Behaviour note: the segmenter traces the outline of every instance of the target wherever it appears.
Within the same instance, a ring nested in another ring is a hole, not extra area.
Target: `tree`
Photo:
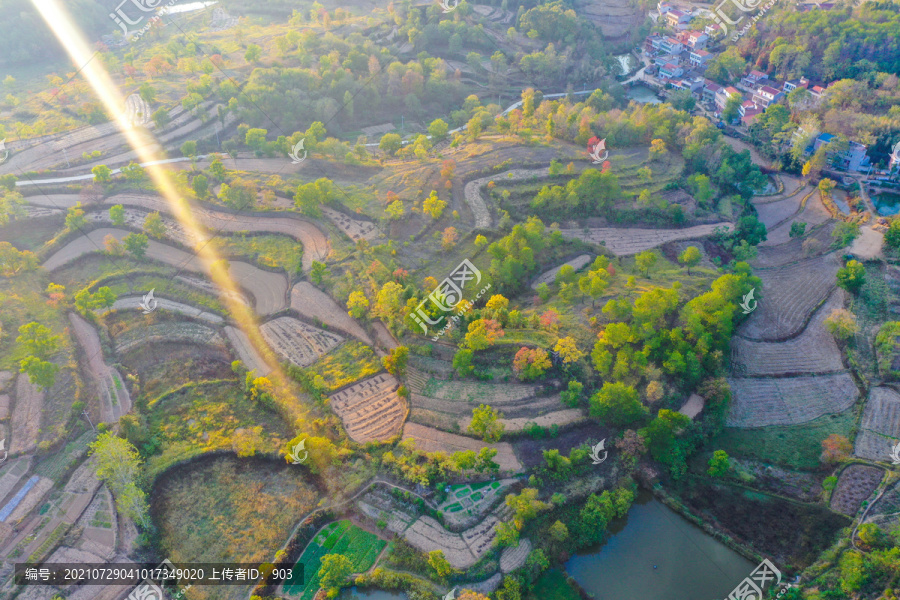
[[[434,219],[439,219],[447,205],[447,203],[439,198],[436,191],[432,190],[430,195],[425,200],[423,203],[423,211]]]
[[[600,391],[590,398],[590,414],[606,423],[617,426],[623,426],[632,424],[646,417],[648,410],[641,404],[638,392],[632,387],[620,382],[605,382]]]
[[[369,307],[369,301],[363,292],[357,290],[350,293],[348,300],[347,302],[348,313],[352,318],[360,319],[364,317]]]
[[[728,454],[723,450],[716,450],[708,463],[708,473],[710,476],[718,478],[724,476],[730,468],[730,460]]]
[[[455,246],[458,240],[459,236],[458,232],[455,227],[450,226],[444,229],[441,240],[442,249],[447,250]]]
[[[449,130],[449,126],[443,119],[436,119],[428,126],[428,133],[431,137],[434,144],[446,138]]]
[[[197,174],[193,179],[192,184],[192,188],[198,198],[201,199],[205,198],[208,192],[208,181],[207,177],[201,174]]]
[[[9,243],[9,242],[0,242],[0,272],[6,277],[12,277],[20,272],[35,270],[39,265],[37,256],[32,251],[20,251]]]
[[[884,244],[892,249],[896,249],[900,248],[900,219],[894,219],[891,223],[884,235]]]
[[[452,362],[452,366],[460,376],[466,376],[474,370],[473,360],[474,356],[473,350],[463,348],[458,350],[455,354]]]
[[[404,214],[404,206],[402,200],[396,200],[387,206],[385,210],[390,220],[399,220]]]
[[[791,225],[789,233],[789,237],[792,238],[802,237],[805,233],[807,224],[806,222],[794,221]]]
[[[20,335],[16,339],[16,343],[22,346],[26,354],[33,355],[43,359],[48,359],[59,350],[60,335],[54,335],[50,328],[37,322],[31,322],[19,327],[18,331]]]
[[[645,276],[649,278],[649,271],[656,263],[658,258],[657,254],[651,250],[647,250],[638,254],[635,258],[635,263],[638,270],[643,272]]]
[[[256,63],[260,60],[262,53],[261,47],[255,44],[249,44],[244,56],[245,60],[250,63]]]
[[[21,218],[25,216],[25,212],[24,208],[25,202],[21,194],[15,191],[4,190],[0,195],[0,226],[5,226],[13,219]]]
[[[480,249],[487,245],[488,241],[484,235],[478,234],[475,239],[474,243],[477,248]]]
[[[325,263],[318,261],[313,261],[310,273],[310,279],[315,285],[320,286],[327,275],[329,271]]]
[[[678,257],[679,262],[688,269],[688,273],[690,276],[690,269],[700,263],[702,256],[699,249],[694,246],[688,246]]]
[[[141,462],[137,449],[127,441],[110,432],[103,432],[90,446],[90,453],[95,459],[97,467],[97,475],[108,487],[115,497],[117,508],[125,516],[143,527],[149,522],[148,507],[144,492],[137,485]]]
[[[109,215],[110,219],[115,226],[120,227],[125,224],[125,218],[124,207],[120,204],[110,206],[109,211]]]
[[[496,526],[497,540],[498,545],[505,547],[513,547],[518,546],[519,543],[520,533],[513,523],[509,522],[501,522]]]
[[[162,220],[159,212],[148,213],[145,218],[142,229],[146,234],[160,240],[166,233],[166,228]]]
[[[401,378],[405,377],[409,353],[408,347],[404,346],[398,346],[390,351],[389,355],[382,359],[383,365],[387,371],[391,374]]]
[[[196,155],[197,157],[198,147],[197,142],[192,140],[188,140],[181,145],[180,150],[183,156],[188,157],[193,159]]]
[[[94,181],[100,183],[109,183],[112,179],[112,170],[108,167],[104,165],[97,165],[90,170],[94,176]]]
[[[65,224],[69,231],[73,231],[81,229],[86,225],[87,221],[84,215],[84,211],[82,207],[80,200],[73,206],[68,209]]]
[[[386,321],[389,327],[393,327],[400,319],[405,308],[404,289],[400,284],[392,281],[388,281],[382,287],[376,295],[376,298],[372,313],[375,317],[380,318]]]
[[[386,133],[381,139],[379,143],[379,149],[384,152],[392,156],[396,154],[402,146],[402,139],[399,134],[391,133]]]
[[[739,94],[735,94],[728,97],[726,101],[725,106],[721,114],[723,121],[728,124],[734,123],[740,115],[739,110],[742,104],[743,100],[742,96]]]
[[[478,408],[473,409],[472,419],[468,427],[468,432],[479,436],[487,443],[493,443],[499,441],[506,426],[498,420],[504,416],[500,412],[485,404],[481,404]]]
[[[492,319],[479,319],[472,322],[468,325],[468,330],[464,342],[465,346],[472,350],[483,350],[493,345],[499,338],[504,336],[505,332],[497,321]]]
[[[567,526],[558,519],[548,530],[551,539],[558,543],[564,542],[569,536],[569,531]]]
[[[853,450],[853,446],[846,437],[838,434],[831,434],[821,442],[823,450],[819,460],[825,465],[829,465],[837,463],[847,459]]]
[[[54,363],[43,360],[35,356],[27,356],[20,361],[20,372],[27,374],[30,382],[44,390],[52,388],[55,383],[55,376],[60,367]]]
[[[439,578],[443,578],[452,573],[454,570],[447,559],[446,559],[442,550],[434,550],[429,552],[428,557],[428,564]]]
[[[838,270],[837,275],[837,285],[851,293],[856,293],[865,284],[866,271],[865,266],[861,263],[855,260],[851,260],[847,262],[846,266]]]
[[[163,129],[172,121],[168,111],[165,107],[161,107],[152,114],[151,117],[158,130],[159,129]]]
[[[569,364],[578,361],[586,354],[577,348],[577,344],[574,338],[570,336],[558,339],[553,351],[557,352],[560,358],[564,364]]]
[[[257,185],[251,181],[239,178],[235,178],[230,184],[223,184],[220,189],[219,197],[225,204],[234,209],[239,210],[243,210],[255,204],[258,193]]]
[[[128,165],[121,168],[121,172],[127,181],[135,183],[142,181],[145,176],[144,168],[139,164],[132,161]]]
[[[544,372],[552,366],[548,353],[544,349],[540,348],[530,349],[526,347],[522,347],[516,354],[513,361],[513,369],[519,379],[525,381],[537,378],[544,374]]]
[[[850,339],[858,333],[859,329],[856,319],[852,312],[845,309],[834,309],[826,318],[824,322],[826,327],[835,338],[841,341],[846,341]]]
[[[147,248],[149,247],[149,241],[147,236],[143,234],[129,233],[121,240],[127,252],[129,252],[135,259],[141,259],[145,256]]]
[[[318,572],[321,587],[329,590],[342,588],[347,582],[348,578],[353,572],[353,565],[349,558],[341,554],[327,554],[321,558],[321,566]]]

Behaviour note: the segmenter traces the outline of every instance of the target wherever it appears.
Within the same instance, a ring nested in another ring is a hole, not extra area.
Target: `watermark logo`
[[[606,439],[605,438],[599,442],[599,443],[592,447],[590,454],[592,460],[594,465],[598,465],[605,461],[608,455],[608,451],[605,448],[605,443]],[[600,456],[600,451],[604,452],[602,458]]]
[[[456,600],[457,587],[452,588],[447,594],[442,597],[442,600]]]
[[[730,39],[735,41],[745,34],[775,3],[778,0],[770,0],[765,4],[760,6],[762,0],[722,0],[713,10],[702,8],[698,10],[699,14],[705,18],[712,19],[722,30],[724,35],[728,37],[729,25],[736,26],[743,21],[746,15],[741,15],[736,21],[731,19],[723,9],[723,6],[730,2],[742,12],[747,13],[759,10],[741,30],[737,30],[731,34]]]
[[[110,18],[121,28],[125,37],[129,37],[129,26],[136,26],[143,22],[146,16],[139,13],[130,12],[138,15],[136,19],[132,19],[122,7],[130,3],[140,11],[144,13],[155,12],[160,6],[162,0],[123,0],[113,12],[109,14]],[[147,24],[139,30],[131,34],[132,39],[136,39],[143,35],[154,23],[161,19],[158,14],[150,18]],[[170,0],[165,6],[172,6],[178,0]]]
[[[900,442],[892,447],[891,456],[892,464],[896,465],[900,465]],[[2,449],[2,445],[0,445],[0,449]]]
[[[459,0],[453,0],[452,6],[448,0],[441,0],[440,4],[442,8],[442,13],[448,13],[452,11],[458,7]]]
[[[474,280],[475,286],[481,282],[482,274],[468,259],[464,259],[454,270],[449,277],[442,281],[408,316],[422,328],[424,333],[428,333],[428,325],[438,325],[446,318],[443,314],[433,320],[423,305],[429,301],[441,312],[448,313],[456,309],[458,314],[463,313],[475,306],[470,300],[464,307],[460,307],[463,291],[469,281]],[[452,318],[440,333],[432,339],[434,341],[450,328],[453,320],[458,320],[458,315]],[[476,295],[476,300],[490,288],[490,283]]]
[[[161,588],[155,584],[149,581],[145,581],[131,592],[126,600],[165,600],[165,597]]]
[[[292,460],[292,464],[300,464],[304,462],[308,457],[308,451],[305,450],[305,438],[293,446],[291,453],[287,456]],[[304,457],[300,458],[300,452],[303,452],[303,456]]]
[[[5,438],[2,440],[0,440],[0,453],[4,454],[3,455],[1,460],[0,458],[0,464],[4,463],[7,460],[8,456],[8,452],[5,448],[5,444],[6,440]]]
[[[304,149],[305,137],[298,142],[294,145],[289,155],[292,160],[292,164],[298,164],[304,161],[307,156],[307,151]],[[302,157],[298,156],[301,150],[303,153]]]
[[[728,596],[726,600],[760,600],[763,596],[763,590],[768,586],[770,581],[774,580],[773,585],[780,585],[782,576],[781,573],[768,559],[764,559],[756,568],[749,577],[745,578]],[[778,593],[778,597],[782,596],[791,586],[786,584],[783,589]]]
[[[755,288],[752,288],[748,293],[744,295],[740,306],[744,314],[749,314],[754,311],[757,307],[758,303],[754,298]]]
[[[593,164],[601,164],[609,155],[609,151],[606,149],[605,138],[596,143],[590,151],[589,154],[592,160]]]
[[[2,158],[0,158],[0,164],[1,164],[6,161],[9,155],[9,151],[5,149],[5,144],[6,138],[2,139],[4,140],[0,140],[0,150],[3,154]]]
[[[149,293],[143,296],[142,300],[139,305],[145,315],[149,314],[156,310],[158,303],[154,296],[155,288],[152,288]]]

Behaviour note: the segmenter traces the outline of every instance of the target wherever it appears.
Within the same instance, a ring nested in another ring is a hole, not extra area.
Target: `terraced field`
[[[351,439],[359,443],[387,440],[400,432],[409,410],[406,400],[400,397],[397,393],[399,382],[391,375],[383,373],[352,385],[330,396],[331,409],[342,419],[345,428]]]
[[[531,284],[530,288],[535,289],[542,283],[552,284],[555,280],[556,276],[563,266],[570,265],[577,271],[583,268],[590,263],[592,259],[591,255],[586,254],[582,254],[564,263],[545,272],[536,278]]]
[[[314,327],[291,317],[284,316],[269,321],[260,326],[260,330],[265,340],[274,351],[285,360],[302,367],[310,365],[342,342],[343,338],[337,335]]]
[[[750,339],[771,341],[782,340],[800,333],[815,309],[826,300],[836,286],[835,275],[840,263],[839,258],[834,253],[825,256],[801,261],[781,268],[760,270],[754,272],[763,280],[762,298],[759,302],[758,307],[741,327],[738,332],[741,336]]]
[[[844,370],[840,351],[831,334],[825,327],[824,321],[833,310],[843,307],[845,292],[836,288],[823,306],[819,308],[807,327],[797,337],[781,342],[769,342],[750,340],[740,337],[733,338],[731,346],[733,371],[735,375],[742,377],[755,377],[826,373],[832,373]]]
[[[450,532],[434,519],[428,516],[422,516],[404,532],[403,536],[411,545],[424,552],[429,552],[435,549],[441,549],[450,564],[456,569],[465,569],[473,565],[485,554],[490,550],[493,545],[499,520],[495,516],[491,515],[477,525],[458,534]]]
[[[830,251],[830,246],[833,240],[831,234],[835,226],[832,222],[811,231],[811,224],[807,228],[807,234],[802,238],[785,239],[783,243],[776,245],[765,245],[761,244],[758,248],[758,255],[752,262],[752,266],[757,269],[762,269],[780,267],[806,259],[825,254]],[[815,240],[808,243],[807,240]]]
[[[860,457],[875,461],[889,461],[892,453],[892,447],[900,441],[900,394],[892,388],[882,386],[872,388],[864,410],[859,433],[856,439],[855,454]]]
[[[717,230],[730,231],[733,227],[731,223],[725,222],[720,222],[677,229],[612,228],[606,227],[597,228],[559,229],[564,237],[579,239],[588,243],[599,244],[603,242],[606,248],[618,256],[626,256],[633,255],[669,242],[679,240],[703,238],[711,235]]]
[[[853,379],[847,372],[831,375],[807,376],[784,378],[729,378],[733,396],[731,409],[727,418],[727,426],[747,428],[774,425],[793,425],[808,422],[822,415],[839,413],[853,405],[860,394]]]
[[[403,439],[414,439],[417,449],[429,452],[442,451],[450,454],[454,452],[470,450],[477,452],[484,447],[497,448],[498,452],[493,460],[500,466],[501,470],[509,472],[517,472],[521,470],[522,466],[509,443],[503,442],[492,444],[487,444],[479,440],[438,430],[411,422],[407,422],[403,429]]]
[[[211,327],[197,323],[189,322],[169,322],[149,325],[136,326],[116,337],[116,352],[121,354],[145,344],[157,342],[174,342],[224,346],[225,342],[217,330]]]
[[[352,317],[329,296],[306,281],[301,281],[294,285],[290,294],[290,307],[301,314],[354,337],[369,345],[374,344],[368,335]]]
[[[767,230],[773,229],[788,220],[800,211],[803,207],[804,201],[813,192],[813,188],[807,185],[797,190],[793,194],[778,197],[779,199],[764,202],[761,200],[755,200],[754,204],[757,210],[759,220],[766,225]]]
[[[169,311],[207,322],[213,325],[220,325],[224,323],[224,317],[181,302],[161,297],[155,294],[154,297],[157,301],[158,309],[162,311]],[[142,296],[124,296],[117,299],[110,309],[98,309],[97,312],[101,314],[105,314],[110,311],[136,311],[141,310]]]
[[[791,225],[794,221],[807,223],[807,231],[814,227],[825,223],[831,219],[830,215],[822,202],[819,194],[816,190],[812,195],[808,197],[802,210],[792,218],[787,219],[780,224],[768,230],[767,235],[767,240],[759,244],[762,248],[785,243],[791,240],[789,235]]]

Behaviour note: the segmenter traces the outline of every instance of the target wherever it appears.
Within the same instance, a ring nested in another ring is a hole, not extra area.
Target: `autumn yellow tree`
[[[578,349],[575,339],[570,336],[558,339],[558,340],[553,350],[558,353],[563,363],[568,364],[577,361],[586,354]]]

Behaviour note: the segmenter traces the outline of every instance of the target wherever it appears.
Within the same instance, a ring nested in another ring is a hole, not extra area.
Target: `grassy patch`
[[[826,415],[804,424],[793,426],[774,426],[750,429],[726,428],[720,435],[710,442],[710,448],[725,450],[731,456],[750,458],[782,465],[799,470],[808,470],[817,468],[822,450],[821,443],[827,436],[835,433],[849,437],[851,430],[856,422],[856,415],[853,408],[836,415]]]
[[[62,451],[54,453],[48,458],[40,463],[35,470],[35,474],[42,476],[55,481],[67,470],[72,466],[86,453],[88,446],[96,437],[96,433],[92,430],[87,430],[74,440],[68,443]]]
[[[342,554],[351,561],[355,574],[367,571],[373,564],[386,543],[375,535],[352,525],[348,520],[327,524],[306,548],[297,563],[303,566],[303,583],[286,583],[283,590],[285,594],[303,600],[312,600],[319,588],[319,571],[322,557],[329,554]]]
[[[275,235],[239,235],[241,236],[217,237],[213,241],[218,250],[222,254],[246,257],[265,266],[282,269],[291,274],[300,272],[302,267],[303,245],[287,236]]]
[[[547,571],[536,581],[533,589],[527,597],[527,600],[580,600],[580,596],[577,590],[572,587],[567,581],[564,573],[556,569],[552,569]]]
[[[357,341],[347,341],[306,369],[310,374],[322,376],[330,392],[382,371],[382,364],[369,346]]]
[[[149,402],[147,415],[151,438],[155,439],[162,449],[161,453],[150,457],[147,462],[147,468],[151,475],[160,473],[177,461],[211,451],[233,448],[235,430],[240,429],[249,430],[257,426],[262,427],[255,441],[256,451],[273,452],[292,436],[277,414],[252,403],[232,381],[215,381],[197,384],[189,384],[171,393]]]
[[[0,370],[8,370],[18,371],[17,363],[24,357],[24,350],[17,347],[15,340],[18,335],[18,328],[27,323],[35,321],[51,328],[55,334],[62,334],[69,324],[62,311],[47,304],[47,297],[43,294],[49,282],[44,272],[24,272],[12,278],[0,277],[0,336]],[[54,359],[57,364],[65,364],[70,358],[68,348],[69,338],[64,335],[60,336],[61,347],[67,356]]]

